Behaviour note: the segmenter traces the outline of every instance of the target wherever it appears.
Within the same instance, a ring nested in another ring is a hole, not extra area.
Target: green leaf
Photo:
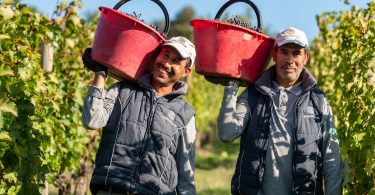
[[[11,70],[2,70],[0,73],[0,77],[3,76],[14,76],[14,72]]]
[[[10,39],[11,37],[10,36],[5,34],[1,34],[0,36],[0,40],[6,39]]]
[[[10,172],[12,173],[5,174],[3,177],[7,182],[15,184],[17,181],[17,174],[18,176],[17,172]]]
[[[16,104],[13,102],[8,102],[10,103],[2,102],[0,99],[0,114],[6,113],[10,113],[15,116],[17,116],[17,111]]]
[[[0,142],[11,142],[12,140],[11,135],[10,137],[9,132],[5,131],[1,131],[3,132],[0,132]]]

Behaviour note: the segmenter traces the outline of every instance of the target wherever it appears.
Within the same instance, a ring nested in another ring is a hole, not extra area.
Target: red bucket
[[[164,38],[159,32],[142,22],[117,10],[120,7],[128,1],[120,1],[113,9],[105,7],[100,7],[99,9],[101,13],[95,33],[91,54],[93,59],[107,67],[109,71],[115,78],[129,80],[136,80],[140,76],[148,72],[148,66],[152,60],[156,57],[158,51],[158,47],[165,42]],[[164,13],[166,21],[165,23],[164,34],[168,33],[169,23],[169,16],[164,6],[158,0],[152,0],[161,7]]]
[[[243,80],[243,85],[248,85],[253,83],[256,81],[267,66],[270,60],[272,48],[274,44],[274,39],[256,31],[237,25],[226,22],[200,19],[191,20],[194,32],[194,39],[197,55],[196,72],[202,75],[209,76],[205,78],[216,77],[221,78],[226,77]],[[218,19],[227,7],[237,2],[244,2],[249,4],[254,10],[257,16],[258,22],[258,31],[261,29],[261,19],[258,8],[251,1],[243,0],[239,0],[235,1],[229,1],[220,9],[215,18]],[[211,79],[206,79],[209,81],[216,83]]]

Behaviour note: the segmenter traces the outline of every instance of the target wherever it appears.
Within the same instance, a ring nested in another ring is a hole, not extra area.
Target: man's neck
[[[159,84],[160,83],[152,82],[152,86],[156,93],[158,97],[160,97],[170,93],[173,91],[173,85],[168,85],[164,86]]]
[[[292,87],[293,86],[301,81],[301,80],[300,76],[297,80],[291,81],[287,82],[289,81],[284,81],[284,82],[279,79],[275,78],[275,82],[280,86],[286,88]]]
[[[280,82],[276,81],[278,85],[282,87],[287,88],[291,87],[297,83],[297,81],[289,82]]]

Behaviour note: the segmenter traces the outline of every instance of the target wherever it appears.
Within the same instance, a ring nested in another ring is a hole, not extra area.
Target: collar
[[[264,94],[268,94],[269,95],[271,94],[272,82],[273,82],[276,69],[275,65],[272,66],[262,73],[261,77],[255,82],[255,86],[256,86],[258,90]],[[304,66],[300,76],[302,78],[301,85],[301,89],[302,87],[301,93],[303,93],[309,90],[315,86],[317,82],[308,70],[307,70]]]
[[[275,81],[272,81],[272,89],[271,87],[272,92],[277,93],[281,91],[279,90],[283,90],[287,91],[292,94],[296,96],[300,95],[302,92],[302,82],[298,82],[298,83],[290,87],[286,88],[283,87],[278,85]]]

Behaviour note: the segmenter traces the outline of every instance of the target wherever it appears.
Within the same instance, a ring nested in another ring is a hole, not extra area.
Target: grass
[[[230,192],[231,178],[234,172],[235,166],[236,161],[239,150],[239,145],[237,142],[229,144],[222,143],[217,141],[213,141],[213,142],[197,151],[196,158],[195,181],[198,195],[226,195],[231,194]]]

